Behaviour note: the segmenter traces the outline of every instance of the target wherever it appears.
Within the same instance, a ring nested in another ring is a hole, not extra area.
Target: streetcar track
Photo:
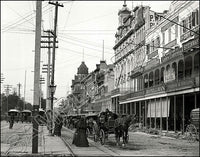
[[[89,137],[87,138],[93,142],[90,142],[91,146],[95,147],[95,148],[101,152],[102,152],[106,155],[104,156],[116,156],[121,155],[117,153],[107,147],[104,146],[99,144],[100,143],[96,143],[92,140],[93,139]],[[65,135],[64,137],[60,138],[65,142],[67,142],[67,147],[71,149],[69,150],[72,150],[72,153],[73,151],[69,143],[65,140],[66,139],[71,140],[72,140],[72,137],[68,135]],[[65,127],[62,128],[67,132],[70,132],[72,135],[74,132],[74,131],[69,129]],[[105,149],[106,147],[107,151],[103,149]],[[75,155],[75,153],[74,152],[74,155],[77,156],[79,155]],[[115,153],[114,154],[114,155],[111,154]],[[65,136],[65,139],[64,138]]]

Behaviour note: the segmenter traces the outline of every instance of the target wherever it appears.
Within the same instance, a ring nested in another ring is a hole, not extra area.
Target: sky
[[[55,85],[57,85],[55,97],[59,99],[64,98],[69,93],[72,80],[77,73],[77,69],[83,60],[91,72],[95,69],[97,64],[102,60],[103,42],[104,40],[104,58],[107,64],[112,64],[114,53],[113,49],[115,41],[115,35],[118,25],[118,12],[122,7],[124,1],[59,1],[59,3],[64,5],[64,7],[59,7],[58,12],[58,23],[57,27],[58,41],[58,49],[56,49],[55,72]],[[22,98],[24,95],[27,102],[33,103],[34,68],[35,46],[35,25],[36,1],[1,1],[1,72],[5,78],[0,90],[4,93],[4,85],[11,85],[17,92],[18,90],[17,84],[21,82],[22,86],[20,91]],[[44,35],[43,30],[53,30],[54,14],[54,6],[49,4],[48,1],[42,1],[42,34]],[[152,11],[162,12],[169,9],[171,1],[127,1],[126,3],[129,9],[141,4],[150,6]],[[47,64],[47,49],[41,49],[41,69],[43,64]],[[42,77],[45,78],[45,84],[42,85],[42,90],[44,94],[44,98],[46,98],[46,73],[42,73]]]

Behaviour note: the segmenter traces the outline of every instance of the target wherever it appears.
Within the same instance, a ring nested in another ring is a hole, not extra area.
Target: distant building
[[[81,103],[82,98],[83,100],[84,92],[84,86],[82,82],[80,81],[83,79],[86,77],[87,77],[88,73],[88,68],[85,63],[84,60],[78,68],[77,73],[72,81],[71,89],[72,93],[71,91],[71,97],[70,95],[71,100],[74,104],[74,108],[77,108]]]

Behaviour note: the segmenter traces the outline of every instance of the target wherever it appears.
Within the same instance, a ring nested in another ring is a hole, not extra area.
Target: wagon
[[[115,120],[117,119],[118,115],[114,113],[112,113],[112,115],[109,119],[109,116],[107,121],[105,121],[105,115],[99,117],[99,124],[98,122],[99,128],[99,138],[102,145],[106,144],[105,143],[105,140],[108,139],[108,135],[110,134],[114,134],[115,132]]]
[[[193,142],[197,140],[199,140],[199,120],[200,112],[200,108],[195,108],[197,109],[193,109],[190,114],[190,123],[186,128],[186,138],[189,142]]]

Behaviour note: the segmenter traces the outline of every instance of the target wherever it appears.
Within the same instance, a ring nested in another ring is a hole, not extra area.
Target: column
[[[182,121],[182,135],[184,133],[184,129],[185,121],[185,97],[183,93],[183,113],[181,114],[183,114],[182,118],[183,116]]]
[[[149,99],[149,103],[150,111],[150,129],[151,127],[151,99]]]
[[[134,109],[132,107],[133,103],[130,103],[130,115],[134,114],[133,113],[132,109]]]
[[[139,101],[139,123],[141,123],[141,101]]]
[[[147,101],[145,99],[145,125],[147,128]]]
[[[174,130],[176,133],[176,96],[174,96]]]
[[[166,123],[167,133],[168,131],[168,107],[169,103],[168,105],[168,99],[170,98],[166,97],[167,105],[167,112]]]
[[[160,124],[160,130],[162,133],[162,98],[160,98],[161,111]]]
[[[170,98],[166,97],[167,101],[167,112],[166,123],[167,133],[168,131],[168,107],[169,103],[168,105],[168,99]]]
[[[156,98],[154,99],[155,101],[155,113],[154,126],[156,130]]]
[[[128,102],[126,105],[126,114],[128,114]]]

